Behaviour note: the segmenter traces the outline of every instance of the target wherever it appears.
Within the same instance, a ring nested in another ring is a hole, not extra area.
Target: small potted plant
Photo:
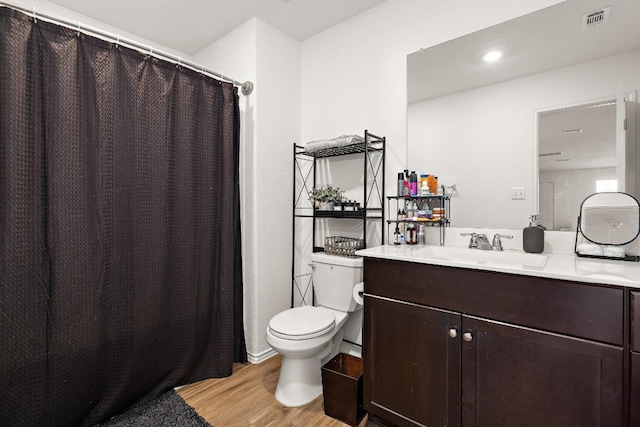
[[[309,200],[313,203],[315,208],[319,210],[333,210],[334,203],[339,203],[343,201],[343,195],[344,191],[340,190],[340,188],[334,188],[330,185],[314,188],[309,195]]]

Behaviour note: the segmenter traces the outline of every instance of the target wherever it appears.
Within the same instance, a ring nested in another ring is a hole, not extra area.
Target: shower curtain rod
[[[41,19],[50,22],[63,25],[68,28],[83,32],[91,35],[95,35],[113,42],[117,45],[121,44],[163,59],[168,60],[180,66],[185,66],[193,70],[231,83],[241,88],[241,92],[246,96],[251,94],[254,86],[251,81],[240,82],[216,72],[206,69],[202,66],[163,51],[154,49],[152,46],[147,46],[129,39],[120,37],[120,34],[113,34],[97,28],[88,26],[76,21],[36,11],[35,5],[32,9],[0,0],[0,4],[20,11],[28,15],[32,16],[34,20]]]

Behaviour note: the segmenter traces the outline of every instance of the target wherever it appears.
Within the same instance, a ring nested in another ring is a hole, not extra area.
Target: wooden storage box
[[[352,426],[357,426],[365,415],[365,412],[362,406],[363,394],[363,359],[343,353],[339,353],[322,367],[322,381],[323,387],[324,409],[326,415],[339,420]]]

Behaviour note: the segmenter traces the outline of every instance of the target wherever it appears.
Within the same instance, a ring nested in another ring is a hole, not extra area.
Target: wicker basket
[[[324,250],[327,254],[351,257],[356,257],[355,252],[364,248],[364,241],[365,240],[340,236],[331,236],[325,238],[325,245]]]

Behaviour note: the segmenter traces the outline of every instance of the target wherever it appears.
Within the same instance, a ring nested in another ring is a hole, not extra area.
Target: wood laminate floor
[[[280,369],[281,357],[277,355],[259,364],[234,364],[234,374],[227,378],[204,380],[181,388],[178,392],[186,402],[214,427],[277,426],[293,426],[344,427],[346,424],[325,415],[322,395],[306,406],[298,408],[291,408],[281,405],[274,397]],[[367,426],[367,416],[360,422],[360,427]]]

